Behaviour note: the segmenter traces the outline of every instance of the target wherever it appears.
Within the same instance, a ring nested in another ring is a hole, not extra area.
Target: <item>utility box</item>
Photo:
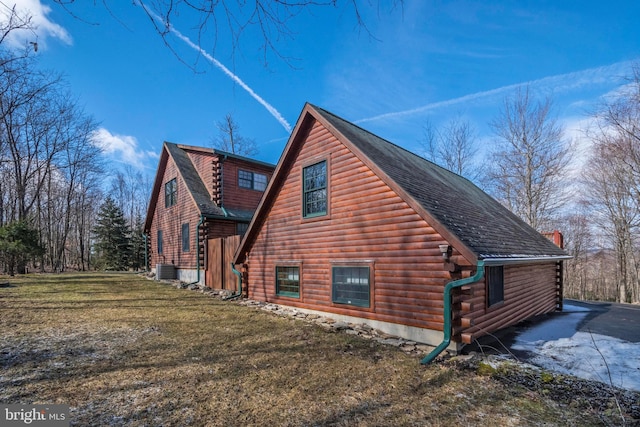
[[[156,280],[172,280],[176,279],[176,270],[174,264],[156,264]]]

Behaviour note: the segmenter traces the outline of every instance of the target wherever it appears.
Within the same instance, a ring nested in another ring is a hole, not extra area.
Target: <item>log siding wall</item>
[[[439,246],[448,242],[345,146],[317,121],[306,135],[295,160],[286,173],[282,185],[266,209],[261,212],[260,226],[246,260],[247,293],[250,298],[305,309],[404,325],[438,331],[443,329],[443,292],[445,284],[462,276],[453,276],[445,268]],[[556,306],[556,264],[550,264],[504,266],[504,301],[488,308],[486,302],[486,284],[483,280],[454,295],[454,341],[468,342],[477,337],[537,314],[553,311]],[[341,265],[365,265],[370,267],[370,307],[332,303],[332,267]],[[327,160],[327,214],[309,218],[302,217],[302,169],[323,160]],[[276,295],[275,267],[297,264],[300,268],[300,287],[299,298]],[[463,267],[462,277],[469,277],[472,265],[454,247],[451,260]]]
[[[467,305],[458,314],[461,320],[461,324],[472,324],[469,328],[464,329],[460,327],[457,331],[460,335],[460,339],[466,343],[472,342],[475,338],[516,323],[533,316],[554,311],[556,307],[556,262],[552,263],[504,266],[504,302],[491,307],[487,307],[486,298],[486,282],[480,282],[471,286],[471,296],[460,298]]]
[[[307,138],[255,240],[248,262],[248,294],[250,298],[309,309],[359,317],[435,330],[442,330],[442,294],[444,285],[451,280],[449,273],[444,271],[439,245],[446,243],[443,238],[352,153],[319,123],[315,123]],[[371,303],[369,308],[333,303],[331,293],[331,266],[348,265],[370,265]],[[328,215],[302,219],[302,167],[327,159],[328,181]],[[275,295],[275,265],[289,265],[292,261],[300,264],[300,298],[292,298]]]
[[[153,270],[158,263],[173,264],[180,269],[195,269],[197,265],[197,250],[195,242],[200,216],[172,158],[169,156],[161,180],[161,185],[149,233],[149,265]],[[220,200],[225,208],[252,211],[257,207],[263,192],[238,187],[238,169],[264,174],[270,179],[274,169],[266,165],[256,164],[231,157],[225,158],[209,151],[184,148],[210,195],[216,187],[221,189],[223,195]],[[211,219],[206,221],[204,237],[211,238],[225,237],[238,234],[235,220]],[[165,208],[164,185],[173,178],[177,178],[177,201],[175,205]],[[182,240],[181,236],[182,226],[185,222],[189,224],[189,238],[190,246],[188,252],[182,251]],[[163,254],[158,254],[157,230],[163,230]],[[222,164],[222,186],[218,186],[218,177],[214,174],[215,166]],[[205,244],[201,240],[200,245]]]
[[[195,239],[199,217],[198,212],[192,208],[193,202],[182,179],[179,175],[175,163],[169,157],[161,182],[160,193],[153,217],[149,234],[150,244],[149,262],[153,269],[157,263],[172,264],[179,268],[195,268],[196,262],[196,256]],[[164,198],[164,184],[174,178],[177,178],[177,204],[166,208]],[[189,235],[190,247],[188,252],[182,252],[181,226],[185,223],[189,223]],[[157,230],[162,230],[163,238],[163,254],[158,254]]]
[[[228,208],[232,208],[250,210],[255,210],[258,205],[263,194],[263,191],[244,188],[238,186],[238,171],[242,170],[261,174],[267,176],[267,183],[271,178],[273,168],[258,164],[254,164],[233,158],[229,158],[222,162],[223,187],[222,204]]]

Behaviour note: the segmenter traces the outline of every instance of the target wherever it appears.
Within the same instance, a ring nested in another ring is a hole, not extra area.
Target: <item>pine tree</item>
[[[130,266],[134,271],[138,271],[145,266],[145,255],[144,251],[145,247],[143,234],[144,232],[144,225],[142,217],[138,215],[133,226],[131,238],[131,255]]]
[[[13,277],[15,270],[20,274],[26,273],[26,265],[29,258],[40,255],[45,252],[38,240],[38,232],[25,221],[15,221],[0,228],[0,261],[4,264],[6,272]]]
[[[131,233],[122,211],[111,197],[107,197],[104,203],[101,205],[97,216],[96,225],[93,229],[94,239],[94,254],[97,260],[94,264],[104,269],[113,270],[127,270],[129,266],[129,261],[131,257]]]

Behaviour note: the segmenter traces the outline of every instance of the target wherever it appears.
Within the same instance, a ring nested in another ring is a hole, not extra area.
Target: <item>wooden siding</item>
[[[443,259],[438,245],[447,243],[443,238],[351,152],[316,121],[307,138],[255,240],[248,262],[248,292],[250,298],[317,310],[442,331],[442,294],[444,285],[451,280],[450,273],[443,271]],[[331,267],[342,263],[371,265],[371,303],[369,308],[359,308],[349,305],[332,303],[331,290]],[[328,192],[328,215],[309,219],[302,218],[302,168],[307,165],[326,159],[329,179]],[[278,297],[275,292],[275,265],[291,262],[301,262],[300,298]],[[454,256],[461,258],[455,250]]]
[[[235,235],[222,238],[210,239],[207,240],[207,266],[205,274],[205,285],[214,289],[223,289],[237,291],[237,277],[233,272],[231,268],[231,263],[235,252],[240,242],[241,236]]]
[[[179,175],[175,163],[169,158],[161,180],[160,193],[158,197],[149,233],[150,247],[149,259],[150,265],[154,269],[157,263],[168,264],[173,264],[178,268],[196,268],[196,257],[195,238],[197,231],[197,225],[199,221],[199,215],[194,207],[194,203],[183,181]],[[164,191],[164,184],[173,178],[177,178],[177,204],[165,208]],[[182,252],[181,228],[184,223],[189,223],[189,231],[190,251]],[[163,253],[158,255],[157,231],[162,229],[163,237]]]
[[[460,339],[465,343],[469,343],[478,337],[521,321],[529,317],[553,311],[556,309],[556,263],[543,263],[545,264],[513,265],[504,267],[504,302],[491,307],[486,307],[486,286],[484,281],[470,286],[471,295],[459,299],[466,304],[457,315],[462,323],[472,325],[468,328],[459,328],[456,332],[461,333]]]
[[[238,170],[241,170],[263,174],[267,177],[267,182],[270,180],[273,173],[273,168],[265,165],[256,164],[229,157],[222,164],[223,187],[222,190],[222,204],[228,209],[232,209],[255,210],[258,205],[263,194],[262,191],[238,187]]]

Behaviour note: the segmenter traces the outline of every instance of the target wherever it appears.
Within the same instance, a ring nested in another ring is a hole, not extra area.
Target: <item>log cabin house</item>
[[[223,288],[207,276],[206,247],[210,239],[243,234],[247,227],[274,170],[274,165],[214,149],[164,142],[150,200],[144,227],[147,252],[147,269],[155,273],[157,278],[174,278],[184,282],[205,283],[208,287]]]
[[[466,179],[422,158],[314,105],[306,103],[254,217],[236,252],[234,261],[243,274],[243,292],[252,299],[294,307],[304,312],[318,314],[353,323],[364,323],[390,334],[454,351],[483,335],[533,316],[561,308],[562,294],[562,261],[568,258],[565,252]]]

